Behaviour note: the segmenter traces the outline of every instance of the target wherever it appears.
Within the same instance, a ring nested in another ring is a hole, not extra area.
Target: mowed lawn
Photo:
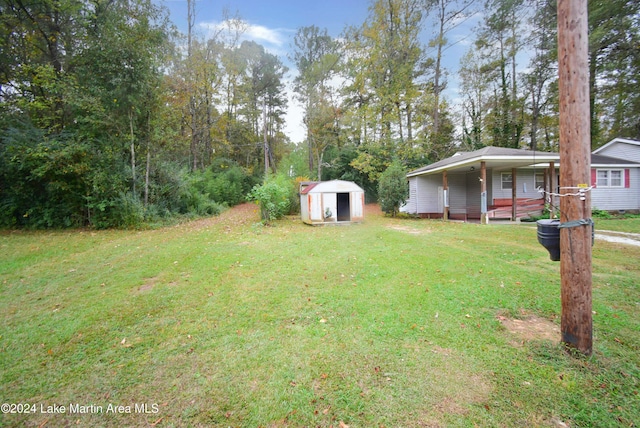
[[[0,426],[76,426],[390,427],[637,426],[640,415],[640,248],[597,241],[593,249],[594,353],[589,357],[572,355],[559,346],[560,290],[559,266],[536,241],[536,229],[529,226],[467,224],[385,218],[370,207],[364,224],[334,227],[309,227],[292,216],[269,227],[260,226],[255,205],[242,205],[213,218],[150,231],[1,232],[0,241],[0,399],[4,403]],[[516,333],[509,325],[526,326]]]

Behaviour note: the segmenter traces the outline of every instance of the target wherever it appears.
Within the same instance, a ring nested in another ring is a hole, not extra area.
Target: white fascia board
[[[503,160],[516,162],[519,161],[534,161],[533,156],[511,156],[507,155],[501,156],[491,156],[483,155],[478,157],[477,157],[439,167],[434,169],[415,173],[407,175],[407,178],[423,175],[432,175],[446,170],[450,170],[475,164],[484,161],[499,161]],[[556,153],[556,156],[551,157],[542,155],[536,155],[535,158],[536,166],[540,160],[540,162],[560,161]],[[530,165],[522,165],[518,167],[528,166]],[[535,164],[531,163],[532,167]]]
[[[640,164],[591,164],[591,168],[602,168],[617,169],[636,168],[640,167]]]

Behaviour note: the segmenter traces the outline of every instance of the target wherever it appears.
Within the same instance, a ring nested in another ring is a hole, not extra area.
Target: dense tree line
[[[241,201],[269,173],[324,179],[340,178],[356,181],[375,198],[380,178],[388,166],[411,168],[442,159],[457,150],[469,150],[489,145],[547,150],[557,150],[557,69],[555,0],[371,0],[368,17],[361,25],[346,28],[339,38],[330,36],[326,30],[313,26],[297,29],[290,60],[297,70],[293,83],[297,104],[288,106],[285,84],[287,69],[282,59],[242,37],[247,25],[240,17],[227,16],[216,32],[203,37],[194,35],[195,0],[188,0],[188,34],[179,34],[169,22],[166,11],[150,0],[0,0],[0,225],[12,227],[133,226],[178,215],[206,215]],[[589,0],[590,80],[592,103],[592,145],[596,147],[615,137],[640,138],[640,4],[621,0]],[[449,38],[457,26],[480,16],[481,20],[468,37],[469,49],[460,61],[458,94],[461,101],[455,105],[444,95],[452,73],[443,66],[449,48],[458,41]],[[283,133],[285,110],[302,107],[307,140],[295,146]]]

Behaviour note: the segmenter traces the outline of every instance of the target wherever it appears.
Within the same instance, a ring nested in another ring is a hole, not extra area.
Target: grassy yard
[[[632,218],[622,218],[600,219],[595,219],[596,227],[597,229],[623,232],[632,233],[640,233],[640,217],[636,217]]]
[[[122,426],[409,427],[618,426],[634,426],[640,419],[640,257],[637,247],[597,242],[593,250],[594,354],[588,358],[570,355],[559,345],[560,269],[537,242],[534,227],[388,219],[370,211],[363,225],[312,228],[291,217],[271,227],[260,227],[254,205],[244,205],[215,218],[152,231],[2,232],[0,239],[0,394],[3,403],[16,403],[10,411],[32,410],[32,414],[0,414],[0,426]],[[534,326],[518,334],[507,326],[517,323]]]

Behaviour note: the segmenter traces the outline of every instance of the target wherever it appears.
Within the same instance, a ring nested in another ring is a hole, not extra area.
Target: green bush
[[[406,178],[406,174],[402,166],[399,162],[393,162],[381,175],[378,186],[378,196],[381,209],[386,213],[395,216],[398,212],[400,206],[408,199],[408,187]]]
[[[595,208],[593,209],[592,210],[592,216],[593,218],[606,219],[610,219],[614,216],[608,211]]]
[[[119,195],[112,211],[113,225],[117,227],[128,228],[137,228],[143,224],[145,217],[145,211],[143,202],[130,192],[126,192]]]
[[[288,213],[291,203],[291,188],[293,184],[289,178],[283,175],[278,176],[269,177],[264,184],[255,186],[248,195],[249,199],[255,201],[260,205],[261,211],[261,217],[266,223],[280,218]]]

